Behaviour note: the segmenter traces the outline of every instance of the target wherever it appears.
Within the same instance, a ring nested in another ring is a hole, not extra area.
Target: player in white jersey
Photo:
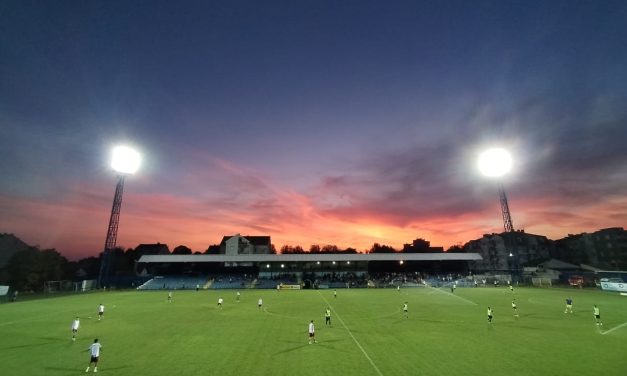
[[[408,304],[406,301],[403,305],[403,312],[405,317],[408,318]]]
[[[99,321],[104,318],[104,312],[105,308],[103,304],[100,304],[98,308],[98,319]]]
[[[492,321],[493,315],[493,311],[489,306],[487,309],[487,314],[488,322],[491,323]]]
[[[79,328],[80,324],[80,321],[78,315],[74,320],[71,326],[72,336],[72,341],[75,341],[77,332]]]
[[[172,302],[172,293],[170,290],[168,293],[168,298],[167,298],[170,303]]]
[[[88,366],[85,372],[89,372],[90,367],[93,362],[94,366],[94,372],[97,372],[97,368],[99,357],[100,352],[102,347],[97,338],[94,341],[86,351],[90,351],[90,361]]]
[[[237,291],[236,294],[236,301],[239,302],[240,300],[240,295],[241,297],[240,291]]]
[[[222,309],[223,299],[222,297],[219,297],[218,302],[218,306],[221,310]]]
[[[263,302],[262,298],[259,298],[258,301],[258,309],[262,310],[260,309],[262,309]]]
[[[516,305],[515,299],[513,299],[511,305],[512,303],[513,314],[514,312],[514,317],[517,318],[519,317],[517,307],[517,303]]]
[[[603,324],[600,317],[600,311],[599,309],[595,304],[593,308],[593,313],[596,321],[596,325],[600,326],[604,325]]]
[[[317,341],[315,338],[315,329],[313,320],[310,321],[308,328],[309,340],[309,344],[313,344],[312,343],[313,340],[313,343],[317,343]]]

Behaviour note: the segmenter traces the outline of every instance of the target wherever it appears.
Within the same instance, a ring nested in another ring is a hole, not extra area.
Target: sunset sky
[[[139,172],[126,180],[117,245],[127,248],[158,242],[203,251],[226,235],[270,235],[275,246],[329,244],[364,250],[376,242],[398,247],[420,237],[445,248],[503,230],[496,181],[480,176],[476,164],[478,153],[491,145],[509,148],[514,160],[513,171],[504,180],[515,228],[557,239],[571,233],[590,232],[607,227],[627,227],[627,1],[304,1],[6,1],[0,3],[0,233],[13,233],[29,244],[55,248],[70,259],[99,254],[103,249],[117,176],[109,167],[110,149],[120,143],[136,146],[145,158]]]

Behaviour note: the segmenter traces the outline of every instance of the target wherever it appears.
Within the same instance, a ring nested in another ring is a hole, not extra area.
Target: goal
[[[532,277],[532,282],[533,286],[540,287],[551,287],[552,285],[551,279],[550,278],[546,278],[534,277],[533,279]]]

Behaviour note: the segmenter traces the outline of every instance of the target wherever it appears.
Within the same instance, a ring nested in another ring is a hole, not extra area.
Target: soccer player
[[[240,300],[240,295],[241,297],[240,291],[237,291],[236,296],[236,301],[239,302]]]
[[[223,299],[222,297],[219,297],[218,302],[218,306],[221,310],[222,309]]]
[[[456,284],[452,284],[451,287],[451,293],[454,293],[456,288]]]
[[[573,301],[570,297],[566,299],[566,305],[564,313],[573,313],[573,308],[572,310]]]
[[[200,287],[200,286],[198,283],[196,286],[196,291],[199,291]]]
[[[75,341],[76,335],[80,325],[80,321],[78,315],[74,320],[71,326],[72,336],[72,341]]]
[[[400,285],[401,284],[397,285],[397,290],[400,294]]]
[[[407,319],[408,317],[408,304],[406,301],[403,305],[403,309],[404,315]]]
[[[517,306],[515,300],[516,299],[512,300],[512,308],[514,313],[514,317],[518,318],[519,317],[517,309]]]
[[[99,321],[104,318],[104,312],[105,308],[103,304],[101,303],[98,308],[98,321]]]
[[[170,290],[168,293],[168,298],[167,298],[169,303],[173,302],[172,301],[172,293]]]
[[[488,322],[491,323],[492,321],[493,315],[493,311],[489,306],[487,309],[487,314]]]
[[[313,343],[317,343],[317,341],[315,338],[315,331],[314,322],[312,319],[308,326],[309,340],[309,344],[313,344],[312,343],[313,340]]]
[[[513,285],[509,285],[509,288],[511,292],[514,292],[514,288]]]
[[[337,290],[334,289],[334,298],[337,298]]]
[[[330,308],[327,308],[325,312],[325,325],[330,326],[331,326],[331,312]]]
[[[263,302],[262,298],[259,298],[258,301],[258,309],[261,310],[262,308]]]
[[[598,326],[602,326],[603,324],[600,317],[600,311],[599,309],[595,304],[593,308],[593,313],[596,321],[596,325]]]
[[[97,367],[99,358],[99,354],[101,350],[102,347],[97,338],[94,341],[86,351],[90,351],[91,358],[88,366],[85,372],[89,372],[90,367],[93,362],[94,365],[94,372],[97,372]]]

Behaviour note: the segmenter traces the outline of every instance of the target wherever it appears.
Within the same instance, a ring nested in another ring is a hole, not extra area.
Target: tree
[[[446,252],[449,253],[464,253],[466,252],[462,246],[458,245],[454,245],[449,248],[448,248]]]
[[[339,253],[339,248],[335,245],[324,245],[321,249],[321,253],[335,254]]]
[[[69,269],[67,259],[53,249],[49,249],[41,251],[35,247],[28,248],[14,253],[8,261],[7,268],[8,281],[11,286],[18,290],[37,291],[43,291],[44,282],[54,280],[62,280],[72,278],[66,274]]]
[[[133,270],[134,262],[130,262],[130,264],[124,249],[121,247],[117,247],[111,250],[110,259],[110,275],[133,275]]]
[[[381,245],[378,243],[374,243],[372,247],[370,248],[369,253],[395,253],[396,251],[393,247],[385,245]]]
[[[284,245],[280,250],[281,254],[303,254],[305,253],[304,249],[300,246],[294,246]]]
[[[204,253],[207,254],[220,254],[220,245],[214,244],[215,245],[210,245]]]
[[[186,246],[182,245],[178,245],[180,246],[175,247],[173,251],[172,250],[172,254],[183,255],[190,255],[192,254],[192,250]]]
[[[311,244],[309,251],[310,253],[314,253],[316,254],[321,253],[321,249],[320,245],[314,244],[312,246]]]
[[[77,272],[83,271],[85,273],[81,277],[88,278],[97,278],[99,273],[100,265],[100,258],[92,257],[94,256],[82,259],[77,262],[77,268],[78,266]]]

